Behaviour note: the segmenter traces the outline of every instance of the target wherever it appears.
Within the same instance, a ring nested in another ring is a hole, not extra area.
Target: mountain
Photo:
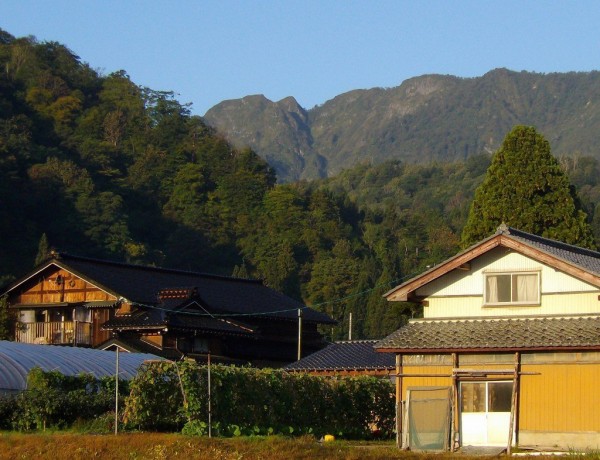
[[[440,75],[427,75],[406,80],[399,87],[349,91],[307,111],[291,96],[275,103],[260,95],[221,102],[207,111],[203,119],[236,146],[249,146],[275,168],[280,182],[329,177],[364,160],[376,164],[386,160],[399,159],[410,162],[447,161],[462,160],[476,154],[495,151],[508,131],[516,124],[532,125],[549,140],[555,155],[581,154],[600,157],[600,75],[598,71],[543,74],[496,69],[476,78],[464,78]]]
[[[277,102],[272,102],[262,95],[253,95],[237,100],[225,101],[213,108],[205,115],[205,119],[216,126],[222,127],[228,139],[236,145],[249,146],[262,152],[262,155],[277,172],[280,177],[290,178],[311,177],[324,177],[322,172],[326,166],[326,160],[314,152],[310,123],[307,111],[302,108],[292,96]]]

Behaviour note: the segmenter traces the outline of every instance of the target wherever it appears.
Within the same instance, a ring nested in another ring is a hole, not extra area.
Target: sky
[[[17,37],[33,35],[40,41],[56,41],[65,45],[103,76],[124,69],[134,83],[157,90],[174,92],[179,103],[191,103],[192,114],[201,115],[221,101],[261,93],[274,102],[292,95],[307,110],[347,91],[377,87],[395,87],[410,78],[427,74],[443,74],[469,78],[480,76],[493,69],[503,67],[516,71],[555,72],[600,70],[600,3],[596,0],[497,0],[363,0],[43,0],[3,0],[0,6],[0,28]]]

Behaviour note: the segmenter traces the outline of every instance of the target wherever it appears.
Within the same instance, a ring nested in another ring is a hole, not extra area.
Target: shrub
[[[394,387],[388,380],[371,377],[341,378],[327,378],[267,369],[214,365],[211,369],[211,383],[212,429],[215,435],[232,436],[266,434],[294,435],[335,433],[338,437],[355,438],[368,438],[375,426],[381,436],[391,436],[394,428]],[[176,364],[167,362],[146,364],[131,383],[131,393],[126,402],[125,419],[131,427],[152,430],[170,430],[183,427],[183,433],[205,435],[208,430],[208,368],[190,361]]]
[[[76,421],[80,424],[99,419],[109,412],[114,414],[115,396],[115,387],[114,378],[108,377],[98,379],[90,374],[83,374],[76,376],[66,376],[56,371],[45,372],[38,368],[33,368],[29,373],[27,379],[27,390],[12,398],[13,407],[10,419],[12,428],[24,431],[38,429],[71,427]],[[128,382],[119,381],[120,397],[124,400],[129,391]]]

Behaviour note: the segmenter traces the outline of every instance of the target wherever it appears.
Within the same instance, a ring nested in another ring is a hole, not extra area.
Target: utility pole
[[[349,315],[349,325],[348,340],[351,341],[352,339],[352,312],[350,312]]]
[[[301,360],[301,350],[302,330],[302,309],[299,308],[298,311],[298,349],[297,360]]]
[[[212,417],[211,394],[211,354],[209,350],[207,358],[207,374],[208,372],[207,378],[208,396],[207,400],[208,412],[208,437],[211,438],[212,436]]]
[[[119,348],[117,345],[116,350],[116,363],[115,386],[115,419],[114,434],[117,435],[118,433],[118,422],[119,400]]]

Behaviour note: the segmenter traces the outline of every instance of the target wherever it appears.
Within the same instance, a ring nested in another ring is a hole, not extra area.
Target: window
[[[514,384],[510,381],[505,382],[465,382],[461,383],[461,408],[462,412],[511,412],[512,389]]]
[[[208,340],[204,338],[201,338],[195,337],[193,343],[193,350],[191,351],[198,353],[208,353],[209,351]]]
[[[535,305],[540,303],[539,286],[539,273],[533,272],[525,273],[498,273],[485,275],[485,289],[484,296],[486,305],[523,304]]]

